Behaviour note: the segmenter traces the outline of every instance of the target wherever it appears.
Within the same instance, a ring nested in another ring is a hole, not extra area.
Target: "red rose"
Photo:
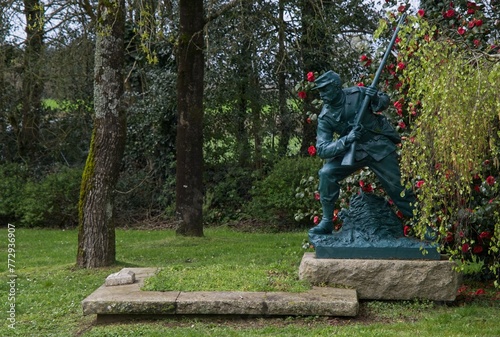
[[[479,289],[475,292],[475,295],[484,295],[486,293],[484,289],[481,288]]]
[[[358,85],[356,86],[360,87],[364,87],[364,83],[360,82],[356,84]]]
[[[491,186],[495,184],[495,179],[494,177],[490,175],[490,177],[489,175],[486,179],[486,183]]]
[[[424,17],[425,13],[426,12],[422,9],[419,9],[417,12],[418,16],[420,17]]]
[[[314,82],[315,79],[314,74],[313,72],[308,72],[307,75],[307,81],[312,82]]]
[[[301,99],[305,99],[306,97],[307,96],[305,91],[299,91],[298,93],[298,97]]]
[[[309,116],[306,120],[307,123],[310,124],[311,124],[312,121],[310,117]]]
[[[365,192],[369,193],[373,192],[373,188],[371,184],[368,184],[364,186],[363,185],[362,190]]]
[[[468,23],[468,28],[471,29],[474,27],[475,23],[475,21],[473,20]]]
[[[474,254],[479,254],[483,251],[483,247],[479,245],[475,245],[477,246],[474,246],[472,251],[473,251]]]
[[[397,100],[399,101],[397,101],[394,103],[394,107],[397,109],[401,109],[402,108],[402,104],[401,101]]]
[[[479,27],[482,26],[483,22],[481,19],[477,19],[479,20],[474,20],[474,22],[475,26]]]
[[[415,186],[418,188],[420,188],[424,185],[425,181],[424,180],[420,180],[416,182]]]
[[[488,239],[492,237],[492,234],[491,233],[487,231],[484,231],[480,233],[479,237],[482,239]]]
[[[401,219],[405,218],[404,217],[403,213],[399,210],[396,212],[396,215]]]
[[[454,16],[455,15],[455,11],[452,9],[450,9],[444,13],[444,17],[446,18],[450,18]]]
[[[308,152],[310,156],[315,156],[316,154],[316,148],[312,145],[308,148]]]
[[[398,125],[401,129],[405,129],[406,128],[406,124],[402,121],[401,120],[398,124]]]
[[[397,11],[401,13],[405,12],[406,8],[406,6],[404,5],[400,5],[397,10],[399,10]]]
[[[459,27],[457,30],[457,33],[460,35],[464,35],[466,31],[465,30],[463,27]]]
[[[404,226],[403,234],[404,232],[404,236],[408,236],[411,230],[411,227],[407,225]]]
[[[402,40],[398,37],[396,37],[395,42],[397,44],[399,44],[401,41]]]
[[[473,41],[474,46],[477,47],[480,45],[480,40],[476,39]]]
[[[314,195],[315,200],[320,200],[320,194],[317,192],[315,192]]]
[[[466,243],[462,245],[462,251],[463,253],[467,253],[469,249],[469,245]]]
[[[320,221],[318,216],[314,216],[313,221],[313,223],[317,225]]]
[[[398,70],[404,70],[406,66],[403,62],[399,62],[397,66]]]
[[[470,7],[467,11],[467,14],[471,15],[469,14],[474,14],[475,12],[475,10],[471,8]]]
[[[366,55],[362,55],[360,58],[361,61],[363,62],[369,60],[369,59]]]

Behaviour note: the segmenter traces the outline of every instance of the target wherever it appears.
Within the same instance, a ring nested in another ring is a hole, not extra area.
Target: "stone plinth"
[[[142,291],[141,287],[145,278],[154,275],[156,268],[131,268],[121,271],[121,275],[130,275],[129,272],[134,273],[136,279],[134,283],[111,286],[103,285],[82,301],[83,315],[97,314],[98,319],[112,320],[133,315],[253,315],[261,316],[287,315],[342,316],[356,316],[359,308],[356,290],[314,287],[307,292],[297,293],[276,292],[204,291],[189,292],[173,291],[162,292],[156,291]]]
[[[448,260],[431,261],[421,260],[341,259],[317,259],[313,253],[305,253],[299,268],[299,278],[310,281],[313,285],[341,286],[356,289],[359,299],[398,300],[404,300],[421,299],[437,301],[454,301],[461,281],[460,275],[452,269],[453,263]]]

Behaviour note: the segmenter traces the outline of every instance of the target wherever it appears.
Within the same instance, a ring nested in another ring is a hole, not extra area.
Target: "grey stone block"
[[[453,270],[453,263],[448,260],[433,261],[417,260],[333,259],[316,259],[313,253],[305,253],[299,268],[299,278],[306,280],[315,285],[324,285],[345,287],[356,289],[359,299],[402,300],[421,299],[437,301],[454,301],[461,282],[461,275]]]
[[[116,273],[114,273],[108,276],[105,281],[105,285],[108,286],[114,286],[127,284],[131,284],[135,282],[135,273],[132,271],[128,269],[122,269],[122,270]]]

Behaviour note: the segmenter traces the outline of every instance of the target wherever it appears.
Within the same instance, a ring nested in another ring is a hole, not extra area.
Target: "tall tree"
[[[26,33],[24,61],[22,107],[22,126],[19,133],[19,156],[35,159],[36,145],[38,144],[39,126],[41,115],[41,101],[43,85],[43,80],[42,73],[43,69],[41,64],[43,48],[44,24],[44,6],[42,2],[38,0],[24,0],[24,7],[26,23]]]
[[[124,53],[124,31],[125,27],[124,0],[99,0],[98,7],[97,32],[95,53],[94,98],[95,118],[92,138],[82,180],[79,205],[79,226],[77,264],[82,267],[91,268],[112,265],[115,260],[115,229],[113,219],[113,207],[114,191],[118,176],[126,137],[126,120],[123,93],[124,89],[123,77]]]
[[[179,4],[180,14],[180,28],[178,40],[177,61],[178,65],[177,92],[178,119],[176,144],[177,148],[176,187],[176,212],[179,219],[179,224],[176,233],[181,235],[198,236],[203,236],[202,210],[203,194],[203,118],[204,50],[203,29],[205,22],[203,0],[180,0]]]

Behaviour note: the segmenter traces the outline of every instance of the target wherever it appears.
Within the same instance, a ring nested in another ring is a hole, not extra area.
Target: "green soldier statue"
[[[360,169],[367,167],[375,173],[386,192],[405,217],[411,218],[413,214],[412,204],[415,200],[414,193],[405,190],[401,183],[401,175],[396,150],[401,139],[398,133],[390,124],[384,115],[378,112],[387,109],[390,100],[388,96],[372,87],[352,87],[343,89],[340,76],[332,71],[328,71],[317,78],[315,82],[318,91],[323,102],[323,106],[318,119],[316,149],[319,156],[326,161],[319,172],[319,191],[323,214],[321,221],[318,225],[309,230],[309,234],[331,234],[333,230],[333,219],[335,204],[339,196],[340,190],[339,182]],[[356,145],[352,163],[343,163],[343,158],[355,141]],[[369,104],[366,111],[360,120],[355,116],[359,113],[361,104],[367,97],[369,98]],[[334,134],[338,136],[335,140]]]

